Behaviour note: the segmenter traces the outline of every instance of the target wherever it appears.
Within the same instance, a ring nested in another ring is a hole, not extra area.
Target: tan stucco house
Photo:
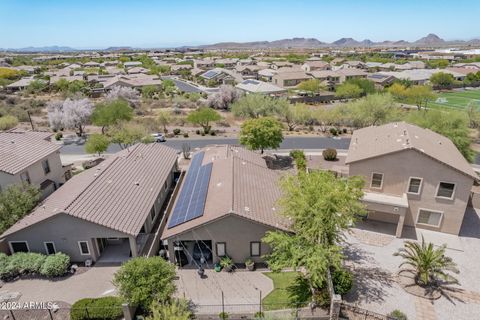
[[[228,255],[235,263],[243,264],[247,259],[262,263],[262,256],[270,252],[270,248],[261,241],[267,231],[276,230],[288,231],[288,222],[278,214],[276,203],[281,193],[278,185],[279,173],[268,168],[264,159],[258,154],[240,147],[221,145],[206,147],[198,151],[193,157],[172,210],[168,213],[168,219],[161,238],[168,249],[170,262],[175,262],[176,251],[183,251],[190,264],[194,265],[199,263],[194,261],[194,246],[201,244],[204,251],[210,252],[210,258],[206,263],[211,265]]]
[[[47,132],[22,131],[17,130],[9,132],[0,132],[0,191],[11,185],[27,183],[40,187],[43,197],[47,197],[67,180],[68,176],[65,176],[65,172],[60,159],[60,146],[49,141],[52,134]]]
[[[174,177],[177,170],[177,155],[174,149],[158,144],[137,144],[119,152],[94,167],[76,175],[36,207],[33,212],[23,218],[1,235],[0,239],[8,244],[10,253],[29,251],[50,254],[62,252],[70,256],[73,262],[82,262],[88,260],[106,263],[119,263],[131,257],[147,254],[155,239],[163,214],[162,208],[174,184]]]
[[[469,164],[449,139],[432,131],[403,122],[398,122],[375,127],[369,127],[354,131],[345,162],[350,176],[362,176],[365,180],[365,194],[363,198],[368,210],[368,218],[397,224],[396,235],[401,236],[404,225],[458,235],[459,233],[473,184],[478,177]]]

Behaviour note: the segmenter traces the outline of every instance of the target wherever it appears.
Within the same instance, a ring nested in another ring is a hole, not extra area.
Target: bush
[[[217,135],[216,131],[212,130],[211,132],[210,130],[210,135],[212,136],[216,136]],[[206,133],[208,133],[207,131]]]
[[[189,135],[186,131],[183,135],[184,138],[188,138],[189,136]]]
[[[333,136],[337,136],[338,134],[337,129],[333,127],[332,128],[331,127],[329,131]]]
[[[108,296],[107,297],[95,298],[87,298],[79,300],[72,305],[71,312],[71,320],[115,320],[119,319],[123,316],[122,307],[122,299],[118,297]]]
[[[322,153],[323,156],[326,161],[332,161],[336,160],[337,156],[337,151],[334,149],[328,148],[330,149],[325,149]]]
[[[202,132],[198,129],[195,131],[197,135],[200,135],[201,133]]]
[[[56,141],[60,141],[63,137],[63,133],[59,132],[58,131],[55,135],[55,139]]]
[[[0,255],[0,278],[13,278],[25,274],[39,274],[42,267],[46,259],[46,256],[38,253],[28,253],[21,252],[8,256],[4,254]]]
[[[352,273],[347,270],[343,269],[338,269],[340,270],[335,270],[332,275],[332,280],[335,292],[336,293],[342,295],[348,293],[351,289],[353,285],[353,277]]]
[[[343,128],[342,131],[345,135],[347,133],[347,129],[345,128]]]
[[[179,135],[181,132],[181,130],[177,128],[173,129],[174,136],[175,135]]]
[[[8,272],[7,268],[8,266],[8,262],[9,256],[8,256],[4,253],[0,253],[0,278],[4,278],[8,276]]]
[[[0,130],[6,130],[10,129],[14,127],[18,124],[18,120],[16,117],[8,115],[1,117],[0,118]]]
[[[400,310],[396,309],[388,314],[388,316],[398,320],[408,320],[407,316],[402,312]]]
[[[229,318],[229,314],[225,312],[221,312],[220,314],[219,312],[219,319],[223,320],[227,320]]]
[[[48,255],[40,271],[40,274],[47,277],[55,277],[64,275],[67,271],[70,264],[70,257],[62,253],[57,253],[54,255]]]

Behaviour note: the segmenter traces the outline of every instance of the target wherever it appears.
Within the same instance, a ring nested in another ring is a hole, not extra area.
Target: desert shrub
[[[351,289],[353,285],[353,277],[352,273],[347,270],[343,269],[337,269],[339,270],[335,270],[332,274],[332,280],[335,292],[336,293],[342,295],[348,293]]]
[[[210,131],[210,135],[212,136],[216,136],[217,135],[216,131],[212,130],[214,131]]]
[[[202,132],[198,129],[195,131],[197,135],[200,135],[201,133]]]
[[[290,155],[294,160],[298,170],[301,171],[305,171],[307,166],[306,157],[303,151],[304,150],[292,150],[290,153]]]
[[[5,115],[7,116],[0,117],[0,130],[6,130],[10,129],[14,127],[18,124],[18,120],[16,117],[9,115]]]
[[[40,274],[47,277],[55,277],[64,275],[66,273],[70,263],[70,257],[62,253],[57,253],[54,255],[50,255],[46,258],[44,263],[40,271]]]
[[[123,316],[122,307],[122,299],[118,297],[108,296],[107,297],[95,298],[87,298],[76,301],[72,306],[71,311],[71,320],[115,320],[119,319]]]
[[[345,135],[347,133],[347,129],[345,128],[343,128],[342,131]]]
[[[184,138],[188,138],[189,136],[188,132],[185,132],[183,135]]]
[[[55,140],[59,141],[60,140],[63,138],[63,133],[61,132],[57,132],[55,135]]]
[[[338,134],[338,132],[336,128],[332,127],[332,129],[331,127],[329,131],[333,136],[337,136]]]
[[[175,135],[177,135],[181,133],[181,130],[178,128],[177,128],[173,129],[174,136]]]
[[[388,316],[393,318],[397,320],[408,320],[407,316],[401,311],[397,309],[388,314]]]
[[[335,149],[329,148],[327,149],[325,149],[322,153],[323,156],[326,161],[332,161],[336,160],[337,156],[337,151]]]
[[[229,314],[225,312],[221,312],[220,314],[219,312],[219,319],[224,320],[230,319],[229,318]]]

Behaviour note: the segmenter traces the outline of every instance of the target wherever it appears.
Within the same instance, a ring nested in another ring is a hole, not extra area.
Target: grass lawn
[[[438,94],[438,98],[436,101],[432,101],[428,103],[428,107],[455,109],[460,110],[465,109],[472,100],[479,110],[480,108],[480,90],[467,90],[465,91],[457,91],[445,92]],[[447,101],[443,102],[440,100],[444,99]]]
[[[298,272],[281,272],[277,273],[269,272],[263,273],[263,274],[273,280],[274,287],[273,291],[266,296],[262,299],[262,303],[264,306],[264,310],[273,310],[284,309],[289,307],[289,294],[287,288],[294,283],[294,281],[298,274]]]

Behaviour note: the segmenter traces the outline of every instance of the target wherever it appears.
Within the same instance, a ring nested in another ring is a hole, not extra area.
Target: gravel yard
[[[344,298],[348,302],[378,313],[386,314],[395,309],[399,309],[407,315],[409,320],[414,319],[459,319],[476,319],[480,313],[480,276],[478,269],[480,262],[480,220],[479,211],[471,210],[466,213],[460,236],[449,235],[420,229],[408,229],[403,233],[406,238],[398,239],[388,233],[392,231],[390,225],[374,222],[362,222],[346,236],[348,244],[345,249],[348,264],[352,267],[356,277],[355,289]],[[421,240],[422,236],[428,241],[438,245],[447,244],[446,254],[452,258],[457,263],[460,273],[457,277],[460,282],[459,288],[464,289],[463,293],[451,294],[449,298],[442,297],[437,300],[433,301],[433,310],[430,301],[409,294],[396,282],[398,267],[402,260],[392,254],[403,246],[404,240]],[[382,229],[383,232],[373,232],[374,229]],[[432,312],[424,311],[432,308]]]

